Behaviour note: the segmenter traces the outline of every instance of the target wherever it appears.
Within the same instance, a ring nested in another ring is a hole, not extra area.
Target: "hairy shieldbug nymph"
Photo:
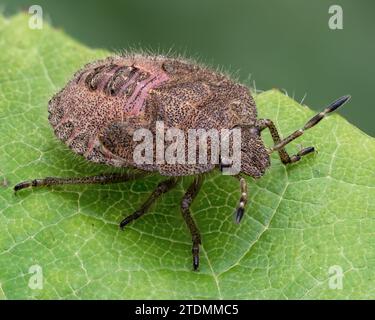
[[[144,177],[154,172],[170,177],[159,184],[139,210],[123,219],[120,224],[121,228],[145,214],[159,196],[176,186],[182,176],[195,175],[194,179],[180,202],[181,212],[192,237],[193,268],[197,271],[199,264],[199,246],[201,242],[201,236],[189,209],[203,182],[205,173],[218,167],[222,169],[227,163],[183,164],[157,163],[136,163],[133,158],[133,153],[137,143],[132,137],[136,129],[147,128],[155,135],[155,122],[162,121],[170,127],[178,128],[184,132],[196,128],[213,129],[217,130],[239,128],[241,132],[241,163],[240,172],[234,176],[239,180],[241,194],[235,214],[237,224],[242,219],[247,201],[247,185],[244,176],[260,178],[270,164],[270,153],[277,152],[283,164],[295,163],[304,156],[314,151],[314,147],[307,147],[292,155],[286,153],[285,146],[346,102],[351,96],[342,96],[312,118],[302,127],[285,138],[281,138],[273,122],[268,119],[258,119],[255,103],[247,87],[234,81],[225,75],[187,60],[159,55],[124,54],[89,63],[76,73],[63,89],[52,97],[49,103],[49,120],[57,137],[63,141],[76,153],[84,156],[87,160],[112,166],[136,168],[134,172],[74,178],[65,178],[51,177],[22,182],[13,187],[15,191],[30,187],[48,186],[67,184],[101,184],[121,182]],[[268,150],[263,143],[260,132],[268,128],[275,145]]]

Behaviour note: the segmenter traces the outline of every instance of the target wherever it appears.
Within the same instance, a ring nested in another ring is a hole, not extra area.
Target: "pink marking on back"
[[[88,142],[87,149],[85,153],[84,154],[85,157],[89,157],[87,156],[90,155],[96,145],[97,146],[99,143],[98,137],[96,134],[95,136],[91,136]]]
[[[144,80],[137,84],[136,88],[131,96],[124,106],[125,111],[132,115],[138,115],[142,110],[145,101],[150,90],[158,86],[170,78],[163,72],[160,74],[154,72],[149,78]]]
[[[54,129],[57,129],[62,125],[69,121],[70,121],[70,119],[69,115],[64,115],[61,119],[54,127]]]
[[[137,85],[133,93],[129,99],[126,104],[125,109],[129,109],[130,112],[136,114],[134,110],[138,108],[137,105],[134,105],[134,101],[135,101],[140,91],[144,90],[145,87],[155,79],[155,77],[152,77],[151,75],[151,77],[142,81],[138,84]]]
[[[129,81],[120,88],[119,92],[123,92],[124,91],[132,84],[136,81],[140,74],[137,72],[135,73],[130,77]]]
[[[110,152],[102,143],[100,145],[100,149],[103,155],[106,160],[112,160],[114,156],[112,152]]]
[[[67,139],[65,143],[68,145],[70,145],[73,141],[80,133],[81,131],[80,132],[79,128],[74,128],[72,132],[68,139]]]

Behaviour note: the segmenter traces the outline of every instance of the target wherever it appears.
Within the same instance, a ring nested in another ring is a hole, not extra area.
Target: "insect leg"
[[[176,186],[176,185],[180,179],[179,177],[174,177],[167,180],[160,182],[156,188],[148,198],[143,204],[140,209],[139,209],[132,214],[123,219],[120,224],[120,228],[123,229],[126,225],[132,221],[137,219],[145,214],[153,203],[157,200],[156,199]]]
[[[303,127],[295,131],[287,137],[279,142],[275,144],[271,151],[277,151],[282,149],[283,148],[289,143],[300,136],[307,130],[311,128],[317,124],[328,114],[336,110],[337,109],[350,99],[349,95],[341,97],[333,102],[321,112],[317,114],[308,121],[306,123]]]
[[[204,179],[203,175],[198,175],[189,187],[181,201],[181,212],[186,224],[188,227],[192,237],[193,247],[192,245],[193,266],[194,270],[197,270],[199,266],[199,246],[201,243],[201,237],[198,228],[191,215],[189,208],[192,202],[197,195],[200,189]]]
[[[104,174],[95,176],[81,177],[69,177],[65,178],[59,177],[48,177],[40,179],[35,179],[30,181],[26,181],[19,183],[14,187],[14,191],[16,192],[23,189],[31,187],[36,187],[58,185],[86,184],[103,184],[116,183],[128,181],[137,179],[143,177],[148,174],[144,172],[128,172],[126,173],[118,173]]]
[[[275,145],[279,143],[280,143],[281,139],[277,129],[273,122],[269,119],[261,119],[257,121],[257,126],[260,131],[265,130],[263,129],[268,128],[270,132]],[[286,148],[279,148],[281,149],[277,150],[280,158],[283,164],[287,164],[291,162],[291,158],[290,157],[285,149]]]
[[[240,183],[241,196],[239,202],[239,203],[235,212],[235,219],[236,223],[240,223],[244,214],[245,209],[247,202],[248,197],[247,194],[247,184],[246,180],[242,177],[238,176],[235,176],[239,179]]]
[[[297,154],[290,156],[289,155],[285,149],[286,148],[282,148],[278,150],[279,156],[283,164],[293,163],[298,161],[300,160],[302,156],[306,155],[312,152],[314,152],[314,147],[308,147],[299,151]],[[269,129],[275,145],[279,143],[280,143],[281,139],[276,127],[273,122],[269,119],[261,119],[257,121],[257,126],[261,131],[267,128]]]
[[[290,157],[290,163],[293,163],[298,161],[301,160],[301,157],[308,154],[313,152],[315,151],[314,147],[307,147],[302,149],[296,154],[291,156]]]

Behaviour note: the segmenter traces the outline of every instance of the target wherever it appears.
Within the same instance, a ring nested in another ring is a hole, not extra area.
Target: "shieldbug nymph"
[[[220,130],[238,128],[241,132],[241,143],[240,148],[241,164],[239,173],[234,176],[239,180],[240,195],[234,218],[238,224],[243,217],[247,200],[247,186],[245,176],[260,178],[270,165],[270,153],[277,152],[283,164],[287,165],[298,161],[304,156],[314,151],[313,147],[305,148],[290,156],[285,149],[286,145],[314,126],[326,116],[344,104],[351,96],[343,96],[332,103],[322,111],[307,121],[305,125],[285,138],[281,138],[273,122],[268,119],[258,119],[256,105],[247,87],[234,81],[230,77],[188,60],[167,57],[162,55],[124,54],[89,63],[76,73],[63,89],[52,97],[48,104],[49,120],[57,137],[67,144],[73,151],[91,161],[117,167],[126,167],[138,169],[127,173],[71,178],[48,177],[19,183],[14,188],[15,192],[30,187],[35,187],[68,184],[103,184],[121,182],[142,178],[155,172],[168,177],[159,184],[142,206],[138,210],[121,221],[121,228],[145,214],[158,197],[175,187],[182,176],[195,176],[180,203],[181,212],[192,237],[193,268],[197,271],[199,264],[199,247],[201,243],[201,236],[192,216],[189,207],[199,191],[206,173],[217,168],[223,169],[227,165],[219,153],[219,162],[197,163],[178,163],[172,164],[163,162],[137,163],[134,159],[134,152],[139,142],[135,141],[133,134],[139,129],[147,129],[156,136],[155,124],[161,120],[166,126],[177,128],[186,134],[187,130],[200,128]],[[270,148],[266,148],[260,135],[265,128],[269,130],[275,144]],[[157,151],[153,150],[152,159],[155,160]]]

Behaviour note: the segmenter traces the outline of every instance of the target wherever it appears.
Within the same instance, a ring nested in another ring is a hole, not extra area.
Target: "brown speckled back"
[[[73,79],[58,93],[49,102],[49,119],[57,137],[64,141],[75,153],[85,156],[90,161],[121,167],[134,167],[149,171],[158,171],[163,175],[190,175],[210,171],[216,164],[180,164],[176,165],[164,164],[140,165],[133,162],[133,151],[138,142],[133,141],[132,135],[137,128],[148,128],[155,134],[155,121],[163,121],[165,126],[178,128],[187,133],[187,129],[213,129],[231,128],[239,124],[255,125],[257,114],[254,101],[246,87],[233,81],[227,76],[194,63],[179,59],[168,58],[163,56],[127,55],[111,57],[88,64],[74,75]],[[269,158],[259,134],[254,135],[247,129],[242,129],[241,162],[241,171],[254,177],[260,177],[269,165]]]

